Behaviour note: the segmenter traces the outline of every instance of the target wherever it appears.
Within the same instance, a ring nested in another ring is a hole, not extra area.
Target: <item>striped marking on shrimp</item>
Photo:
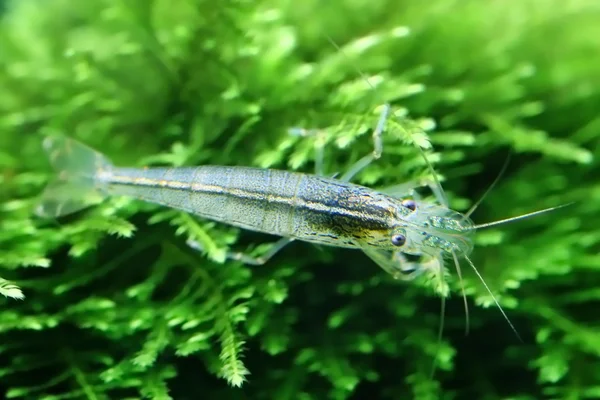
[[[172,180],[143,177],[132,177],[124,175],[104,175],[106,183],[130,186],[141,186],[153,188],[164,188],[195,193],[224,195],[243,200],[269,202],[286,205],[293,208],[301,208],[317,212],[330,217],[335,216],[359,219],[373,227],[377,226],[383,229],[389,229],[389,220],[396,218],[394,208],[380,208],[379,215],[351,209],[343,206],[338,202],[330,199],[327,203],[318,201],[310,201],[297,196],[285,197],[271,193],[251,191],[238,188],[230,188],[218,185],[213,185],[196,182],[187,182]]]

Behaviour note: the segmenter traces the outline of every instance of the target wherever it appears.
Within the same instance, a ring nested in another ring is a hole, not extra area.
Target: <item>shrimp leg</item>
[[[296,127],[288,129],[288,132],[290,135],[306,137],[311,136],[316,136],[317,138],[314,145],[315,149],[315,169],[314,174],[320,176],[325,176],[324,167],[324,147],[323,140],[321,136],[324,133],[318,129],[307,129]]]
[[[250,265],[262,265],[269,261],[272,257],[288,244],[295,240],[291,238],[286,238],[284,237],[274,243],[272,247],[264,254],[258,257],[254,257],[244,253],[240,252],[226,252],[226,258],[231,260],[240,261],[245,264]],[[187,240],[187,245],[196,250],[201,251],[205,250],[199,242],[191,240]]]
[[[412,280],[416,278],[426,271],[431,270],[440,270],[442,262],[439,256],[434,256],[424,262],[410,262],[402,252],[398,251],[392,251],[380,250],[365,246],[362,249],[366,255],[387,272],[395,279],[406,280]]]
[[[349,170],[343,174],[340,180],[346,182],[350,182],[354,177],[371,163],[371,162],[380,158],[383,151],[383,143],[382,136],[385,125],[391,109],[390,103],[386,103],[383,107],[380,117],[372,135],[373,139],[373,151],[362,158],[349,168]]]
[[[372,134],[373,140],[373,151],[360,159],[347,170],[339,179],[344,182],[348,182],[371,163],[371,162],[380,158],[383,151],[383,143],[382,136],[386,121],[389,116],[391,108],[390,104],[385,104],[381,113],[377,124]],[[315,173],[321,176],[325,176],[323,169],[324,162],[323,141],[318,138],[315,145]],[[294,135],[307,137],[319,135],[323,132],[317,129],[290,128],[288,132]]]

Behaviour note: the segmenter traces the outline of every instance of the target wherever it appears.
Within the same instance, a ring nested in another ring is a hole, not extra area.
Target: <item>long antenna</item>
[[[364,74],[362,70],[356,66],[356,64],[351,63],[352,66],[355,70],[365,81],[370,88],[375,91],[375,88],[368,79],[368,77]],[[325,36],[330,43],[347,59],[350,60],[350,58],[338,44],[327,34],[325,34]]]
[[[466,217],[468,217],[473,213],[486,197],[490,193],[500,180],[504,174],[508,166],[511,157],[511,153],[509,153],[500,171],[495,179],[492,183],[484,193],[479,199],[465,214]]]
[[[437,366],[437,357],[439,354],[439,350],[441,349],[441,345],[445,323],[446,299],[442,294],[441,298],[440,309],[440,322],[438,330],[437,340],[437,344],[438,348],[432,364],[430,377],[433,379]],[[439,270],[439,277],[443,282],[443,270],[441,267]]]
[[[557,206],[535,211],[517,216],[495,221],[476,225],[474,225],[474,229],[480,229],[495,226],[502,224],[516,221],[524,219],[545,213],[566,207],[575,203],[572,202]]]
[[[464,255],[464,257],[472,268],[488,292],[492,298],[494,302],[509,325],[511,329],[515,334],[520,341],[523,342],[523,340],[513,324],[507,315],[497,299],[485,281],[482,276],[468,256]]]
[[[460,284],[463,300],[465,312],[465,335],[468,335],[470,328],[470,318],[468,304],[463,280],[462,275],[460,264],[456,253],[452,250],[452,254]]]

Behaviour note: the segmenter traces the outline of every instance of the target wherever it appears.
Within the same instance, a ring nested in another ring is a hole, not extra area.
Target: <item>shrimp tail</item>
[[[73,213],[100,202],[108,195],[99,178],[101,174],[110,173],[113,165],[105,156],[75,140],[64,136],[46,137],[43,142],[43,147],[53,167],[57,172],[57,178],[48,185],[41,196],[41,200],[35,211],[38,216],[54,218]]]

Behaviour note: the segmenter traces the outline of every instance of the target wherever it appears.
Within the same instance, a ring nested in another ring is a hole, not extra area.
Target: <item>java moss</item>
[[[279,1],[14,0],[5,2],[0,25],[0,291],[4,296],[0,313],[0,391],[8,398],[47,399],[194,399],[205,398],[298,399],[348,398],[428,399],[579,399],[600,397],[600,335],[597,309],[600,293],[598,148],[600,92],[600,10],[593,0],[450,1]],[[481,223],[573,201],[571,206],[542,216],[477,232],[473,260],[524,340],[514,335],[475,274],[464,264],[462,271],[470,312],[470,333],[466,336],[460,283],[451,264],[447,265],[449,292],[442,343],[437,342],[442,287],[426,276],[412,283],[395,282],[360,252],[293,243],[264,266],[253,267],[223,259],[227,250],[261,253],[275,238],[242,231],[154,205],[120,198],[54,222],[33,215],[38,196],[53,175],[40,146],[44,135],[64,133],[103,151],[119,164],[130,166],[228,164],[313,172],[315,146],[325,145],[325,170],[339,173],[371,150],[370,134],[384,102],[392,103],[395,115],[386,130],[384,156],[357,177],[356,182],[374,188],[432,176],[420,153],[424,151],[443,183],[453,209],[464,212],[487,190],[509,153],[513,155],[507,172],[472,217]],[[306,138],[288,135],[289,128],[321,129],[322,136]],[[185,244],[188,238],[202,243],[205,252],[195,251]]]

